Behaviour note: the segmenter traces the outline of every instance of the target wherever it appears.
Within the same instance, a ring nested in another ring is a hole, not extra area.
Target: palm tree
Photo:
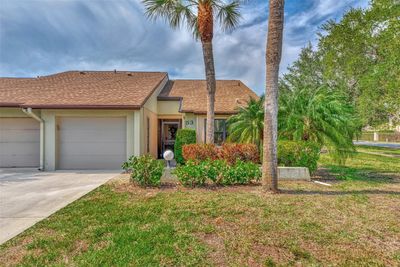
[[[359,131],[359,121],[355,115],[353,106],[347,103],[346,97],[336,90],[332,91],[326,86],[321,86],[318,88],[302,87],[298,87],[282,92],[279,98],[279,117],[278,121],[280,138],[298,141],[298,140],[311,141],[315,142],[327,148],[332,156],[342,164],[349,155],[354,152],[354,146],[352,140]]]
[[[250,143],[254,144],[258,146],[260,153],[262,150],[262,146],[264,123],[264,112],[263,108],[264,104],[264,96],[257,100],[252,98],[248,101],[247,105],[238,109],[238,113],[232,116],[227,120],[228,126],[228,141],[236,142],[241,143]]]
[[[270,190],[274,192],[278,192],[277,161],[277,136],[278,94],[278,89],[279,67],[281,58],[282,50],[283,20],[284,22],[284,0],[269,0],[269,13],[267,45],[266,52],[266,94],[264,124],[263,158],[262,175],[263,186],[265,190]]]
[[[224,30],[231,30],[237,26],[240,17],[239,10],[240,5],[238,0],[234,0],[226,3],[224,0],[143,0],[146,10],[146,15],[151,19],[155,19],[160,18],[164,20],[173,28],[177,28],[185,24],[193,33],[196,38],[201,40],[205,67],[205,72],[207,88],[207,118],[206,143],[214,143],[214,109],[216,85],[214,64],[212,43],[214,27],[214,22],[216,19]]]

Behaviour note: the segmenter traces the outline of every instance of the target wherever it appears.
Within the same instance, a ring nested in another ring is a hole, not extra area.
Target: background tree
[[[359,122],[355,116],[353,106],[347,103],[346,98],[340,92],[328,90],[330,88],[323,86],[318,88],[300,87],[285,92],[280,95],[279,108],[279,137],[282,139],[287,139],[295,141],[313,141],[323,147],[327,148],[330,153],[339,163],[343,163],[349,155],[354,152],[353,139],[359,130]]]
[[[265,105],[263,153],[262,175],[263,185],[264,189],[276,192],[278,191],[277,163],[277,138],[278,92],[279,67],[281,59],[284,15],[284,0],[269,0],[269,7],[268,30],[266,53],[266,82]]]
[[[228,141],[231,141],[241,143],[251,143],[256,145],[261,153],[262,149],[262,145],[264,124],[264,95],[260,99],[250,99],[246,106],[239,108],[237,114],[232,116],[227,120],[228,126]]]
[[[214,28],[214,20],[218,21],[223,30],[230,30],[236,27],[240,18],[239,9],[240,6],[239,1],[235,0],[230,2],[226,2],[222,0],[143,0],[146,10],[146,15],[152,19],[160,18],[166,21],[173,28],[177,28],[184,24],[192,31],[195,37],[200,39],[202,44],[202,48],[205,67],[205,72],[207,88],[207,115],[206,138],[206,143],[214,143],[214,109],[216,85],[213,51],[212,43]]]
[[[369,9],[350,9],[339,22],[329,21],[322,27],[323,31],[320,35],[318,49],[324,68],[324,79],[336,88],[342,90],[353,104],[364,125],[377,125],[387,122],[389,118],[400,123],[400,55],[399,51],[400,43],[400,2],[395,0],[372,0]]]
[[[361,124],[356,114],[352,103],[346,95],[345,90],[334,83],[330,83],[324,77],[324,68],[321,55],[318,51],[313,51],[311,44],[302,49],[298,59],[289,67],[287,72],[280,81],[279,110],[278,120],[279,138],[297,141],[301,140],[306,141],[312,141],[317,143],[322,147],[326,147],[336,159],[342,163],[354,150],[353,140],[359,132]]]

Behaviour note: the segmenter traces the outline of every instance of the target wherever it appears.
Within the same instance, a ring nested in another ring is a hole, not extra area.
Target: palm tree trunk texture
[[[207,88],[207,114],[206,137],[206,143],[213,144],[214,142],[214,108],[215,98],[216,84],[214,63],[212,42],[213,34],[213,10],[211,4],[208,2],[204,2],[203,4],[199,4],[198,9],[198,28],[200,37],[202,44],[203,55],[205,67],[205,71]]]
[[[207,114],[206,137],[206,143],[210,144],[214,143],[214,110],[215,96],[216,84],[215,75],[214,62],[213,57],[212,42],[202,42],[203,52],[205,67],[206,78],[207,90]]]
[[[278,92],[279,65],[281,60],[282,48],[282,42],[284,15],[284,0],[269,0],[269,15],[268,30],[266,54],[266,80],[265,107],[264,126],[263,155],[262,176],[263,186],[265,190],[270,190],[274,192],[278,192],[278,179],[277,156],[277,138]]]

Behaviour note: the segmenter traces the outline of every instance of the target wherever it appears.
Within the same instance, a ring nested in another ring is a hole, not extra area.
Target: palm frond
[[[192,9],[193,7],[197,5],[197,2],[193,0],[188,0],[184,1],[178,0],[143,0],[142,2],[144,5],[146,10],[145,14],[149,19],[154,20],[160,18],[165,21],[173,28],[178,28],[185,24],[191,31],[195,31],[197,27],[194,22],[198,20],[197,19],[195,14]]]
[[[222,29],[225,30],[229,31],[237,27],[240,19],[241,17],[239,10],[240,10],[240,1],[235,0],[229,3],[220,5],[217,9],[217,15],[216,17],[220,24]]]

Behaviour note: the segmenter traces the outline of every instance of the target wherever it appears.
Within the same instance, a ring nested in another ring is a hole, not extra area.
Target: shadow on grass
[[[396,177],[396,173],[389,172],[385,174],[375,172],[368,168],[354,168],[343,166],[331,165],[327,165],[325,171],[324,175],[316,175],[321,177],[317,177],[323,180],[351,181],[362,181],[374,183],[400,183],[400,177]]]

